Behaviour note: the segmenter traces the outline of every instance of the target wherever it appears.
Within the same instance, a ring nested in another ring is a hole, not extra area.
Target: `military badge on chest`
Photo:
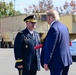
[[[24,39],[25,48],[28,48],[28,46],[30,39],[26,37]]]

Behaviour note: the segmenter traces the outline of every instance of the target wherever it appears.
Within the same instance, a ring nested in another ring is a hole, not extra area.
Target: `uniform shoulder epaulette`
[[[19,33],[23,33],[21,30]]]

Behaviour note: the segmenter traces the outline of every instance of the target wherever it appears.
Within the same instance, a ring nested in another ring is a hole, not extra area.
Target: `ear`
[[[54,17],[50,16],[50,20],[53,20],[53,18]]]
[[[50,21],[50,16],[49,19]]]
[[[49,18],[50,21],[52,19],[50,15]]]

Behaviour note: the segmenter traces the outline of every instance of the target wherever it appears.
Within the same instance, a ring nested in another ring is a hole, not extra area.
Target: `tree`
[[[7,3],[3,1],[4,2],[0,1],[0,17],[4,17],[9,16],[17,15],[21,14],[20,11],[16,11],[13,7],[14,6],[12,2],[12,1],[8,3]]]
[[[75,0],[71,0],[71,2],[67,2],[67,0],[62,7],[60,6],[61,7],[56,7],[57,11],[61,14],[60,15],[68,14],[72,14],[76,13],[76,1]]]
[[[34,4],[30,6],[27,7],[29,8],[24,8],[25,12],[28,13],[32,12],[33,13],[44,13],[45,11],[53,8],[52,0],[43,0],[39,1],[39,4],[37,5]]]

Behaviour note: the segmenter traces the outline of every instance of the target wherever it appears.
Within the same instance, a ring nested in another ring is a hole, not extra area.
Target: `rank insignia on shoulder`
[[[24,33],[22,31],[18,33]]]

